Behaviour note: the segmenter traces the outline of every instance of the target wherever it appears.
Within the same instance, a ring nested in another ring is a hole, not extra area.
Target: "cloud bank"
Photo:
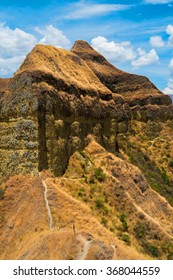
[[[99,36],[97,37],[92,39],[91,44],[92,42],[92,47],[97,51],[99,52],[109,60],[113,61],[114,62],[118,61],[119,62],[130,61],[134,59],[135,57],[135,53],[131,44],[129,41],[125,42],[118,43],[114,41],[108,41],[105,37]]]
[[[53,45],[59,47],[65,47],[69,46],[70,42],[68,38],[64,35],[62,31],[50,25],[42,29],[37,28],[35,29],[39,34],[43,36],[40,40],[33,35],[22,30],[18,28],[12,29],[5,25],[5,23],[1,23],[0,26],[0,76],[5,77],[13,74],[23,61],[28,53],[30,52],[35,45],[39,43],[44,44]]]

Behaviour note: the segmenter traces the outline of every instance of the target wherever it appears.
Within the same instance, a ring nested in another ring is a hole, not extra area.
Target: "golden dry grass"
[[[11,80],[10,78],[0,78],[0,92],[4,92],[8,87],[9,84]]]
[[[19,69],[15,74],[20,74],[26,71],[34,71],[38,70],[44,73],[52,74],[56,79],[61,79],[65,81],[69,85],[77,85],[80,89],[97,91],[98,90],[104,92],[110,92],[99,80],[96,76],[83,60],[71,52],[66,50],[54,47],[53,46],[37,45],[31,52],[27,57]]]

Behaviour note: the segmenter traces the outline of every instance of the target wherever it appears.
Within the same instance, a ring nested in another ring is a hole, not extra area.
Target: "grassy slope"
[[[119,141],[121,147],[121,151],[126,160],[139,167],[142,172],[147,180],[151,187],[162,195],[168,200],[171,205],[173,205],[173,139],[173,121],[168,121],[164,123],[154,122],[150,122],[146,123],[140,122],[134,120],[132,123],[132,132],[126,137],[123,136]]]

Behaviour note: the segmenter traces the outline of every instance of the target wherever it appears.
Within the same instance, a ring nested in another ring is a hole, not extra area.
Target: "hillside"
[[[145,77],[127,73],[116,68],[84,41],[77,41],[70,52],[51,46],[37,45],[29,54],[11,79],[0,79],[0,259],[154,259],[173,259],[173,155],[173,107],[170,97],[161,92]]]

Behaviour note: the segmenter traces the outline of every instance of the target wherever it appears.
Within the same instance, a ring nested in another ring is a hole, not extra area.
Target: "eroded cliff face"
[[[8,87],[8,88],[1,97],[0,104],[0,175],[3,176],[9,175],[17,173],[28,173],[32,172],[35,173],[37,169],[38,153],[38,132],[37,109],[37,99],[34,95],[31,88],[29,91],[27,83],[29,83],[29,79],[27,77],[24,79],[20,79],[18,82],[14,77]]]
[[[104,86],[84,61],[74,54],[68,51],[48,46],[37,45],[28,56],[10,83],[8,89],[1,98],[1,143],[0,147],[1,161],[1,175],[5,175],[7,172],[12,173],[35,172],[45,169],[51,169],[55,175],[60,175],[65,171],[68,160],[75,150],[81,150],[86,146],[88,142],[87,138],[89,134],[93,134],[98,142],[108,150],[114,152],[118,149],[117,140],[117,134],[126,132],[129,126],[130,114],[129,106],[120,95],[113,95],[110,90]]]
[[[30,172],[35,173],[44,169],[50,169],[56,176],[64,173],[70,156],[77,150],[83,150],[88,143],[88,135],[94,135],[96,141],[109,151],[115,153],[118,149],[118,136],[127,133],[130,129],[131,117],[143,120],[165,120],[173,117],[173,111],[170,98],[159,91],[147,78],[126,73],[114,67],[95,51],[85,42],[77,40],[71,52],[50,46],[38,45],[32,50],[12,79],[0,80],[1,95],[0,116],[0,175],[4,176],[9,174],[24,173]]]

